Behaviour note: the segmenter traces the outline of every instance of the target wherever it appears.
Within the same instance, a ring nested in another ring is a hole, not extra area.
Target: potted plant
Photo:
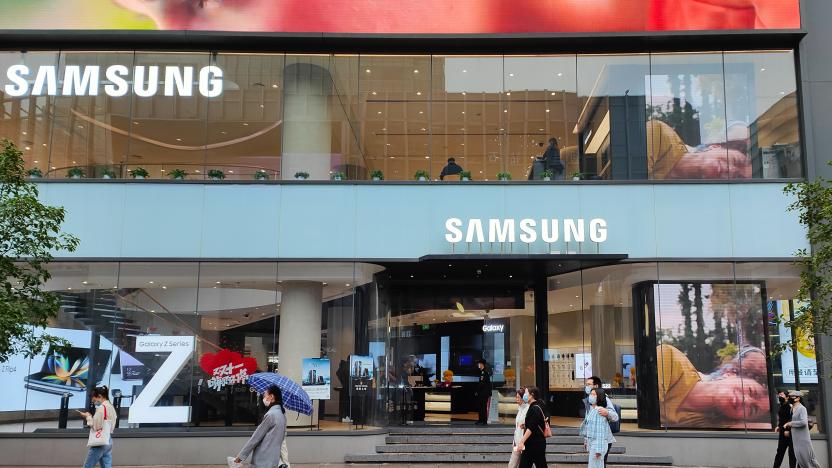
[[[542,180],[546,181],[550,181],[554,176],[554,172],[551,170],[547,169],[542,172]]]
[[[82,168],[78,167],[73,167],[68,170],[67,175],[68,178],[77,179],[84,178],[85,176],[85,172]]]
[[[460,174],[460,180],[463,181],[470,181],[471,179],[471,175],[470,171],[461,171]]]
[[[379,181],[384,180],[384,176],[382,171],[380,170],[375,170],[371,172],[371,179],[374,181]]]
[[[267,180],[269,179],[269,175],[266,171],[261,169],[261,170],[256,171],[253,176],[255,180]]]
[[[106,168],[101,171],[101,178],[104,179],[111,179],[115,178],[115,173],[112,169]]]
[[[128,171],[131,176],[135,179],[144,179],[148,177],[149,175],[148,171],[141,167],[137,167],[136,169],[130,170]]]
[[[207,172],[207,174],[210,180],[221,180],[225,178],[225,173],[221,170],[216,169],[212,169]]]
[[[177,180],[183,180],[187,177],[188,173],[185,170],[181,169],[174,169],[169,173],[169,177],[172,179]]]
[[[499,172],[497,175],[497,179],[500,181],[508,181],[512,179],[511,174],[507,172]]]
[[[425,181],[429,180],[429,173],[425,170],[417,170],[414,175],[414,178],[419,181]]]
[[[575,181],[581,180],[581,173],[579,172],[573,172],[571,176],[572,180]]]
[[[307,180],[309,177],[309,173],[301,171],[294,173],[294,178],[297,180]]]
[[[346,180],[346,175],[342,172],[338,171],[331,174],[331,180],[335,181],[339,181]]]
[[[42,178],[43,175],[41,170],[38,168],[32,168],[28,170],[27,171],[28,178],[33,179],[37,179]]]

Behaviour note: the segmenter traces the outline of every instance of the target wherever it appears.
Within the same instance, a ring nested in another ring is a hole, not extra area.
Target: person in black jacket
[[[553,137],[549,139],[549,143],[542,157],[544,164],[546,170],[551,170],[554,174],[553,180],[563,180],[564,171],[565,167],[560,157],[560,150],[558,146],[557,139]]]
[[[455,158],[452,157],[447,159],[447,164],[442,170],[440,174],[440,180],[444,180],[445,176],[457,175],[463,172],[463,168],[455,162]]]
[[[489,401],[492,393],[491,372],[487,367],[487,363],[484,359],[480,359],[476,362],[480,372],[476,395],[479,412],[479,416],[476,425],[487,425],[488,421],[489,407]]]
[[[778,468],[781,466],[785,454],[788,449],[789,463],[790,468],[796,468],[796,459],[794,451],[790,431],[783,426],[791,420],[791,406],[788,401],[786,393],[783,389],[778,392],[779,407],[778,412],[778,422],[775,430],[778,434],[778,445],[773,467]]]
[[[548,417],[543,407],[543,400],[541,400],[540,390],[535,387],[531,387],[527,389],[529,396],[529,407],[527,411],[524,425],[525,431],[523,436],[517,446],[517,450],[521,452],[521,456],[519,468],[529,468],[533,465],[537,468],[547,468],[546,453],[546,438],[544,432]]]

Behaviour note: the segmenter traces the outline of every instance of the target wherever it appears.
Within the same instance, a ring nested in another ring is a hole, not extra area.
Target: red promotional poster
[[[200,359],[200,367],[211,377],[207,380],[207,384],[210,389],[219,390],[227,385],[231,385],[245,383],[250,375],[256,372],[257,366],[256,358],[245,357],[238,353],[227,349],[223,349],[216,353],[204,353]]]
[[[71,29],[106,30],[144,29],[243,32],[377,34],[483,34],[637,32],[706,30],[771,30],[800,28],[799,0],[419,0],[257,0],[235,1],[202,0],[31,0],[6,7],[0,25],[2,29]]]

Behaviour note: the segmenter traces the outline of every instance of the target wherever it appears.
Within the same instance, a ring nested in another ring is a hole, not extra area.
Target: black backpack
[[[608,421],[612,433],[619,433],[621,426],[621,406],[613,403],[613,406],[618,416],[618,420],[614,422],[612,421]]]

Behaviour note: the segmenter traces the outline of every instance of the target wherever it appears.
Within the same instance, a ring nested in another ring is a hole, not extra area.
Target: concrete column
[[[284,281],[282,285],[281,292],[280,325],[278,347],[279,366],[278,372],[290,378],[299,384],[302,380],[302,358],[320,357],[321,338],[322,296],[323,285],[319,282],[299,281]],[[287,412],[287,420],[289,425],[310,425],[310,418],[302,416],[296,419],[296,413],[290,416]]]
[[[310,63],[294,63],[284,67],[284,99],[282,147],[282,162],[281,173],[283,179],[293,179],[296,172],[307,172],[312,180],[328,180],[330,176],[332,151],[332,127],[329,104],[329,97],[332,92],[332,81],[329,71],[321,66]]]

